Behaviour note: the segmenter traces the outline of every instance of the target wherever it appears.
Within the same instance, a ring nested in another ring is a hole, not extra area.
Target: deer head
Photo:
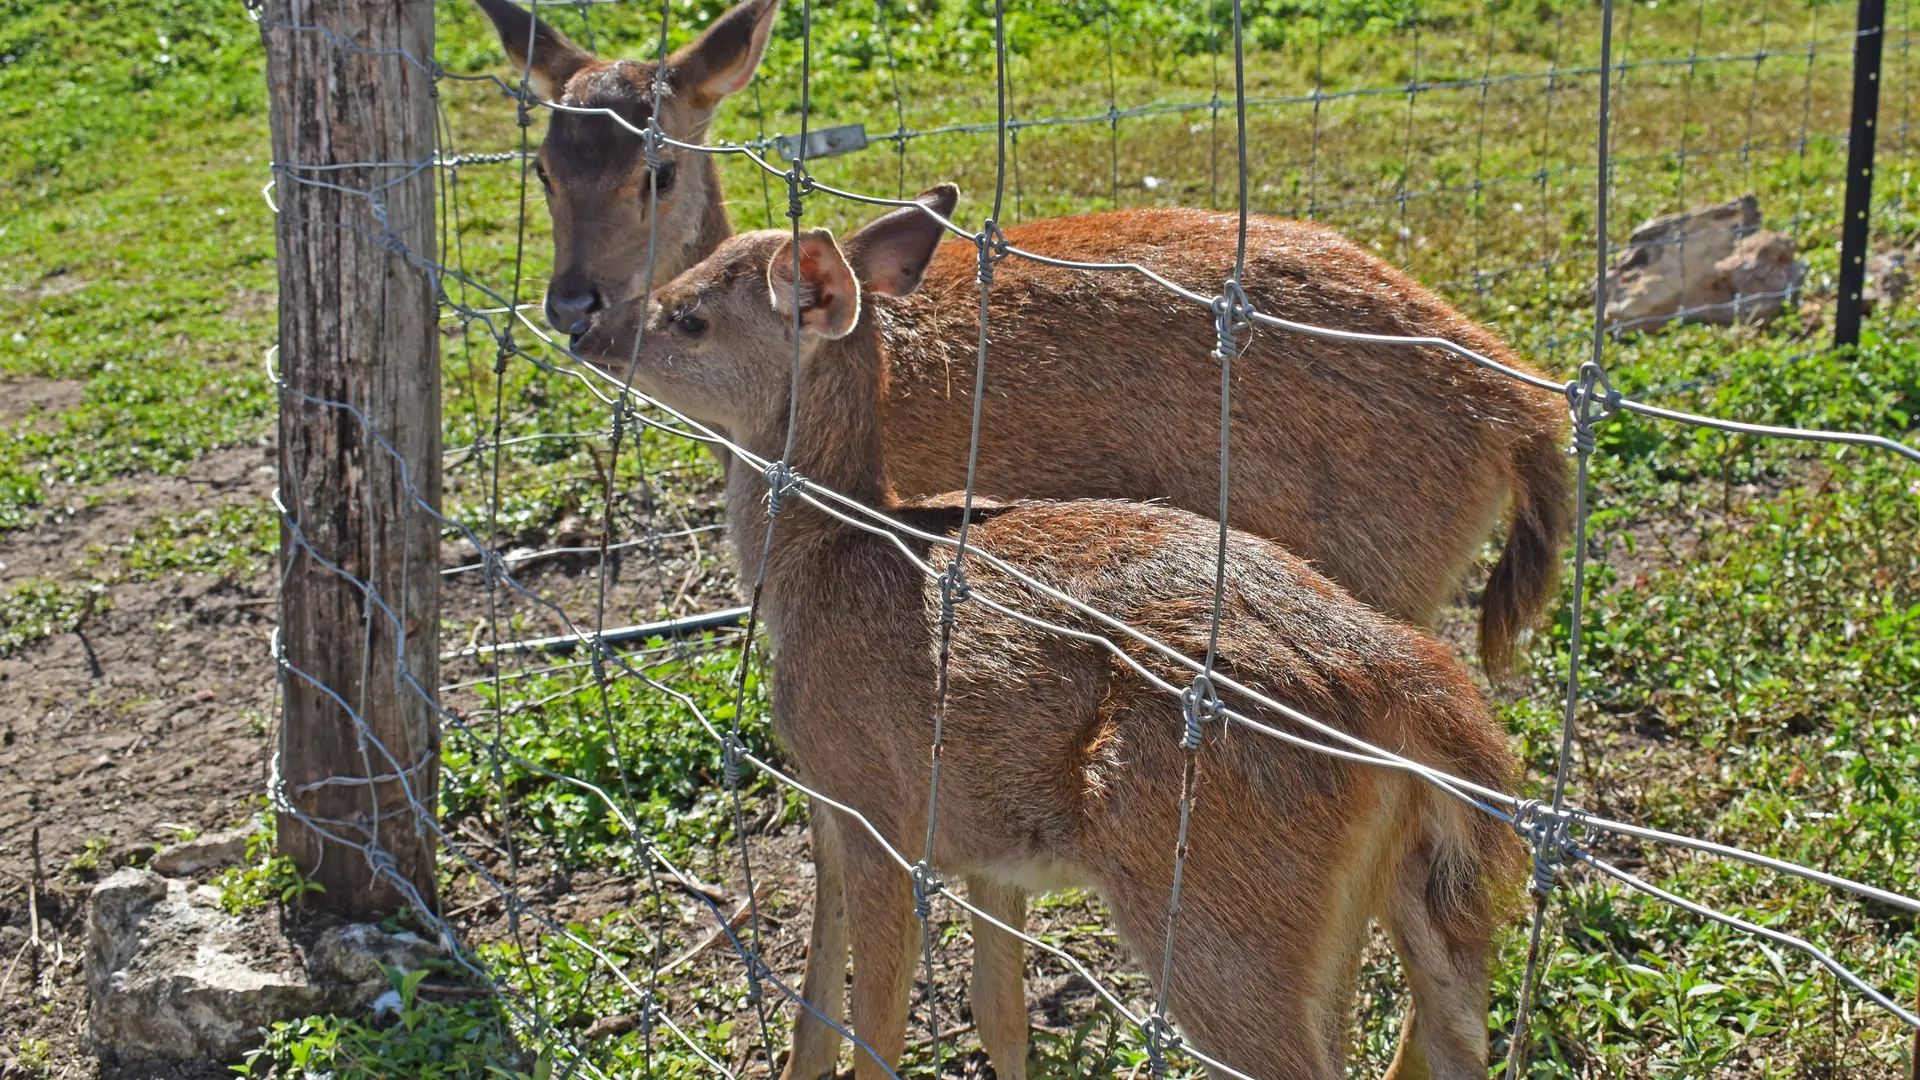
[[[509,0],[475,0],[496,26],[512,66],[527,72],[532,88],[544,99],[566,107],[607,111],[583,113],[554,109],[534,166],[545,191],[556,256],[544,306],[548,321],[558,332],[578,334],[597,311],[626,303],[686,270],[730,234],[716,167],[709,155],[664,148],[657,172],[646,167],[644,140],[619,122],[641,130],[657,115],[664,135],[685,142],[703,142],[714,111],[725,97],[747,86],[763,55],[780,0],[746,0],[716,20],[698,39],[668,57],[664,73],[655,60],[601,60]],[[650,237],[654,248],[652,280],[646,280]],[[667,89],[657,97],[656,81]]]
[[[801,232],[797,250],[790,230],[764,230],[725,239],[711,256],[643,298],[596,314],[574,348],[581,357],[624,379],[631,365],[634,386],[700,421],[748,439],[784,427],[794,347],[793,328],[798,298],[802,379],[824,349],[851,336],[875,335],[871,319],[863,320],[863,306],[872,296],[906,296],[916,289],[944,230],[922,207],[947,217],[957,204],[958,188],[947,183],[917,196],[917,205],[898,208],[856,231],[842,248],[826,228]]]

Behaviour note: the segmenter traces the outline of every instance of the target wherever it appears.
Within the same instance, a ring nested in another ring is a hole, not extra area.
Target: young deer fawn
[[[1485,1078],[1487,963],[1495,921],[1522,865],[1511,831],[1404,773],[1351,763],[1216,722],[1201,743],[1169,1004],[1194,1046],[1237,1070],[1262,1077],[1338,1078],[1368,919],[1386,919],[1418,1001],[1396,1066],[1402,1076]],[[1093,634],[1099,627],[973,557],[965,568],[972,599],[955,603],[934,868],[964,881],[975,904],[1017,920],[1026,892],[1072,884],[1096,888],[1135,954],[1158,957],[1165,928],[1185,754],[1182,706],[1106,650],[986,611],[982,598]],[[631,358],[636,386],[770,460],[786,447],[796,289],[801,330],[793,470],[923,531],[952,535],[960,524],[956,496],[902,502],[889,483],[887,352],[905,327],[941,230],[917,208],[902,208],[859,230],[842,250],[824,229],[803,233],[798,250],[782,231],[741,234],[645,300],[600,312],[578,343],[582,354],[625,375]],[[743,577],[765,576],[761,605],[774,649],[774,728],[804,782],[860,811],[895,849],[916,853],[926,837],[941,591],[890,542],[787,494],[764,567],[760,547],[770,515],[767,477],[732,456],[727,470],[727,519]],[[1466,674],[1440,644],[1356,602],[1307,563],[1264,538],[1232,533],[1217,670],[1360,738],[1486,786],[1505,786],[1516,768],[1502,734]],[[1204,653],[1211,617],[1217,524],[1175,507],[1091,500],[989,504],[976,509],[968,543],[1190,655]],[[853,1029],[873,1052],[856,1054],[856,1075],[871,1080],[895,1066],[902,1051],[918,934],[911,881],[864,828],[821,812],[820,823],[853,949]],[[976,919],[975,1020],[1000,1076],[1024,1075],[1025,1005],[994,972],[1019,966],[1019,943]],[[1137,648],[1136,660],[1178,685],[1192,675]],[[950,550],[909,536],[903,542],[921,561],[944,563]],[[1278,728],[1289,721],[1229,696],[1227,704]],[[844,983],[838,954],[808,956],[809,982],[819,964]],[[799,1061],[788,1075],[830,1073],[834,1059]],[[951,209],[952,187],[922,196],[931,207]]]

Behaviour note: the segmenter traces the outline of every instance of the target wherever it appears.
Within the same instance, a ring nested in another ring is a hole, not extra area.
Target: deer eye
[[[677,166],[675,162],[667,161],[662,163],[654,173],[652,183],[652,191],[658,195],[665,195],[670,192],[677,177]]]
[[[550,193],[552,190],[552,184],[549,176],[544,166],[537,158],[534,162],[534,170],[537,177],[543,188]]]
[[[671,321],[674,328],[680,332],[689,336],[697,336],[705,332],[708,324],[704,319],[690,312],[683,312],[674,316]]]

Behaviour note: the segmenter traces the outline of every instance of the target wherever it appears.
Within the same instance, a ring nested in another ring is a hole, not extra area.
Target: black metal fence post
[[[1856,345],[1859,338],[1871,226],[1870,209],[1884,31],[1885,0],[1859,0],[1854,62],[1854,78],[1843,223],[1838,306],[1835,319],[1834,346]]]

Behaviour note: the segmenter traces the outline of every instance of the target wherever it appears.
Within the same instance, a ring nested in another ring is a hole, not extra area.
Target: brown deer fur
[[[1549,397],[1443,350],[1342,343],[1263,329],[1253,334],[1237,370],[1232,525],[1277,540],[1369,604],[1414,624],[1429,625],[1462,580],[1505,505],[1511,507],[1507,543],[1482,595],[1481,660],[1494,673],[1507,668],[1514,641],[1548,597],[1567,524],[1564,409]],[[1217,503],[1217,382],[1211,314],[1137,275],[1075,272],[1013,259],[999,264],[991,311],[993,339],[979,490],[1003,497],[1157,499],[1211,516]],[[556,329],[571,332],[599,310],[627,303],[700,261],[731,231],[711,155],[666,151],[671,173],[655,213],[640,139],[606,116],[555,112],[538,159],[553,222],[556,268],[546,306]],[[527,40],[533,35],[535,87],[569,105],[609,109],[641,129],[658,107],[661,129],[678,140],[700,141],[721,99],[746,85],[764,50],[779,0],[747,0],[668,60],[666,101],[654,101],[655,62],[598,60],[507,0],[477,0],[496,23],[513,64],[527,67]],[[974,249],[953,243],[936,254],[919,301],[898,308],[883,426],[895,489],[913,496],[960,487],[969,437],[977,316]],[[1250,223],[1245,291],[1258,311],[1345,330],[1449,338],[1515,368],[1527,368],[1498,339],[1382,261],[1321,226],[1258,216]],[[1081,262],[1139,262],[1203,292],[1219,289],[1233,269],[1234,217],[1192,209],[1145,209],[1040,221],[1013,229],[1009,239],[1024,249]],[[656,245],[652,281],[645,281],[650,233]]]
[[[1396,937],[1420,1006],[1401,1059],[1405,1074],[1485,1077],[1487,956],[1500,898],[1519,870],[1519,846],[1507,829],[1403,773],[1347,763],[1232,726],[1211,728],[1198,759],[1198,782],[1170,1002],[1192,1044],[1239,1070],[1263,1077],[1339,1077],[1359,957],[1370,916],[1382,914]],[[1182,766],[1180,705],[1101,649],[958,604],[934,867],[1005,909],[1033,890],[1076,884],[1097,888],[1135,953],[1158,957],[1168,901]],[[939,590],[891,544],[788,495],[764,570],[763,609],[775,651],[774,727],[804,781],[860,810],[896,849],[917,853],[926,827]],[[1424,634],[1367,609],[1302,560],[1266,540],[1234,532],[1218,661],[1221,672],[1364,739],[1489,786],[1505,785],[1515,769],[1502,733],[1457,661]],[[903,502],[893,494],[884,420],[891,332],[912,320],[910,292],[936,235],[917,210],[900,210],[861,230],[846,248],[860,278],[824,229],[805,233],[801,246],[802,372],[792,466],[801,474],[929,532],[958,528],[957,496]],[[636,385],[771,460],[786,446],[794,284],[793,246],[782,232],[741,235],[655,294],[637,354]],[[970,543],[1194,656],[1205,652],[1217,532],[1213,522],[1175,507],[1086,500],[1000,504],[977,510]],[[854,959],[853,1030],[880,1058],[856,1054],[856,1074],[869,1080],[899,1060],[918,931],[908,878],[859,824],[842,818],[819,832],[836,853]],[[728,464],[727,515],[743,575],[755,576],[769,509],[765,477],[734,459]],[[1085,631],[1099,628],[973,559],[966,571],[973,593]],[[625,372],[640,304],[609,312],[580,341],[581,352]],[[982,1025],[988,1043],[1013,1038],[1008,1012],[989,1006]],[[1178,685],[1191,676],[1132,646],[1135,657]],[[949,550],[907,539],[918,558],[941,564]],[[1277,727],[1290,722],[1231,697],[1229,703]]]
[[[1446,352],[1268,334],[1248,355],[1238,425],[1244,445],[1232,516],[1235,526],[1279,540],[1376,608],[1425,625],[1451,595],[1507,502],[1513,507],[1507,545],[1483,595],[1482,661],[1497,672],[1549,591],[1566,516],[1561,410],[1536,392]],[[1135,276],[1084,274],[1019,261],[1003,264],[995,358],[983,489],[1003,496],[1160,498],[1205,513],[1214,507],[1210,315]],[[630,301],[703,259],[731,230],[711,155],[667,151],[656,206],[640,139],[609,116],[555,111],[537,160],[552,219],[556,267],[547,307],[556,328],[570,333],[598,310]],[[669,137],[700,142],[720,101],[748,84],[764,50],[780,0],[746,0],[667,61],[665,101],[655,101],[656,62],[599,60],[508,0],[476,0],[497,26],[510,60],[550,100],[613,112],[637,130],[655,114]],[[1341,329],[1450,338],[1514,367],[1525,367],[1494,337],[1392,268],[1328,229],[1262,217],[1251,224],[1246,292],[1259,311]],[[917,495],[952,489],[970,430],[970,370],[975,330],[972,251],[960,244],[937,255],[923,302],[902,313],[905,331],[894,338],[885,431],[897,489]],[[1151,209],[1042,221],[1018,229],[1016,245],[1056,257],[1099,262],[1139,261],[1196,289],[1213,289],[1232,271],[1233,218],[1199,210]]]

